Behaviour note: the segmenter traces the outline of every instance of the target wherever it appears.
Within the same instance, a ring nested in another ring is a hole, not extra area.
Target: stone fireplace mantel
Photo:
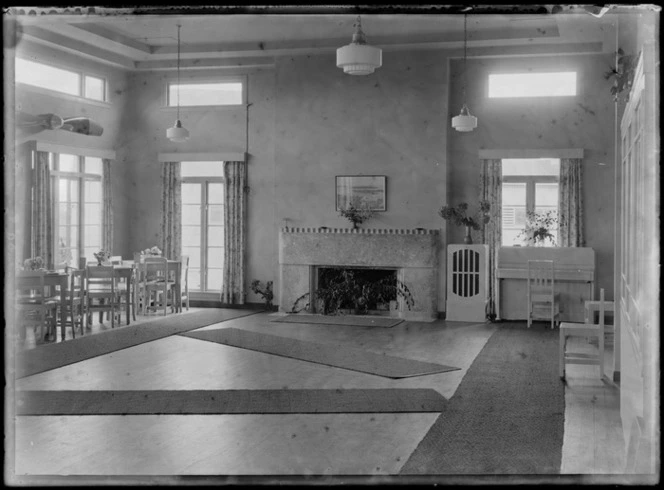
[[[420,321],[431,321],[437,318],[437,294],[438,256],[440,237],[438,230],[415,229],[288,228],[282,228],[279,235],[280,290],[279,311],[289,312],[297,299],[307,292],[312,296],[315,283],[314,275],[318,267],[359,267],[392,268],[397,270],[397,276],[410,290],[416,303],[410,311],[399,300],[399,314],[401,318]]]

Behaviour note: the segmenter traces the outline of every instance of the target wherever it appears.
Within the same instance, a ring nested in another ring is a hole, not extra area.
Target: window
[[[556,73],[525,73],[503,74],[493,74],[489,75],[489,98],[495,98],[534,97],[551,96],[572,96],[576,95],[576,72],[558,72]]]
[[[56,250],[54,254],[56,267],[77,266],[79,257],[83,256],[90,261],[95,260],[93,254],[102,248],[102,162],[101,158],[64,154],[51,154],[51,172],[53,184],[53,198],[55,205],[54,220],[55,246]]]
[[[523,237],[517,237],[525,227],[527,212],[544,213],[548,211],[558,212],[558,187],[560,163],[560,159],[502,159],[502,246],[523,245]]]
[[[23,59],[17,57],[15,67],[15,76],[16,82],[23,83],[46,89],[76,96],[80,96],[91,99],[102,101],[106,101],[106,83],[105,79],[88,75],[83,75],[77,72]]]
[[[215,161],[181,162],[182,190],[182,253],[189,256],[189,291],[221,291],[223,276],[224,244],[224,201],[223,162]]]
[[[241,105],[244,100],[244,88],[243,81],[236,81],[211,83],[181,83],[179,86],[179,106],[214,106]],[[178,105],[178,83],[169,83],[168,88],[168,106],[174,107]]]

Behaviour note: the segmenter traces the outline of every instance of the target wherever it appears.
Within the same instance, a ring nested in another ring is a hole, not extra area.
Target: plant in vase
[[[25,271],[35,271],[43,269],[45,266],[43,259],[39,256],[35,256],[37,257],[32,257],[24,260],[22,269]]]
[[[439,210],[439,215],[446,220],[451,220],[456,226],[465,226],[466,233],[464,239],[464,244],[472,244],[471,229],[480,230],[481,226],[490,221],[490,203],[483,199],[479,204],[479,210],[473,215],[468,215],[468,203],[462,202],[455,206],[445,205]]]
[[[156,256],[162,256],[162,251],[156,246],[154,246],[150,248],[146,248],[145,250],[141,251],[141,255]]]
[[[97,261],[99,266],[103,265],[104,263],[108,263],[109,259],[110,261],[111,253],[105,250],[101,250],[93,254]]]
[[[517,236],[517,238],[522,238],[526,246],[546,246],[547,244],[551,246],[556,246],[556,237],[554,233],[558,218],[556,211],[548,211],[544,213],[535,213],[530,211],[526,213],[526,226]]]
[[[353,229],[357,229],[358,225],[370,219],[375,215],[375,211],[361,204],[351,203],[347,206],[349,207],[340,210],[340,216],[341,216],[349,220],[353,225]]]

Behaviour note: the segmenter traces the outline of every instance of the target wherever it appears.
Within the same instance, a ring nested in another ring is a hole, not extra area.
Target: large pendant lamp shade
[[[471,115],[469,110],[465,101],[466,97],[466,82],[467,46],[467,30],[466,25],[467,17],[464,13],[464,53],[463,84],[463,99],[464,101],[459,115],[452,118],[452,127],[460,132],[469,132],[477,127],[477,118]]]
[[[345,73],[352,75],[367,75],[373,73],[375,69],[381,67],[382,63],[382,50],[373,46],[368,45],[364,34],[361,28],[361,20],[358,15],[351,44],[345,46],[337,49],[337,66],[343,69]]]
[[[177,117],[173,127],[167,128],[167,135],[168,139],[174,142],[181,142],[186,141],[189,137],[189,131],[181,125],[179,109],[180,111],[180,33],[181,25],[178,24],[178,41],[177,64]]]

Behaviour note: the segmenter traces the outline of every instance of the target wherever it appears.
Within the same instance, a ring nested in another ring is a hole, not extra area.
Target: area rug
[[[448,401],[434,389],[283,389],[279,390],[216,390],[172,391],[168,390],[150,391],[16,391],[16,415],[117,415],[130,414],[134,415],[153,414],[274,414],[297,413],[394,413],[417,412],[441,412]]]
[[[294,315],[287,315],[271,321],[275,322],[336,325],[353,326],[371,326],[389,328],[403,322],[403,319],[370,315],[359,316],[355,315],[304,315],[298,314]]]
[[[162,319],[136,325],[125,326],[94,334],[86,335],[68,341],[43,345],[23,352],[17,357],[16,368],[16,377],[21,378],[57,368],[119,350],[187,331],[217,323],[257,313],[256,311],[246,310],[211,308],[195,312],[167,316]]]
[[[558,331],[542,327],[527,328],[525,324],[508,324],[501,325],[488,341],[467,372],[443,414],[436,421],[401,470],[401,474],[468,474],[481,475],[510,474],[514,475],[555,474],[560,472],[564,426],[564,386],[558,375]]]
[[[390,378],[403,378],[452,371],[460,368],[438,364],[373,353],[343,345],[317,343],[233,328],[223,328],[196,332],[183,333],[184,336],[285,357],[377,375]]]

